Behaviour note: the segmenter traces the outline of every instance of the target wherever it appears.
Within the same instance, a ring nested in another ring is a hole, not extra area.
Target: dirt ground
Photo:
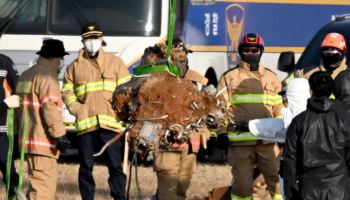
[[[198,164],[188,192],[188,197],[191,199],[197,199],[206,197],[212,188],[229,185],[232,178],[229,165]],[[59,165],[58,187],[56,195],[56,199],[61,200],[81,200],[78,187],[78,173],[79,165],[75,162],[68,162],[62,163],[62,161]],[[142,199],[150,199],[156,190],[156,178],[155,174],[152,170],[152,167],[138,167],[138,174],[141,190]],[[106,167],[102,164],[97,164],[94,168],[94,174],[96,186],[95,197],[96,200],[105,200],[112,199],[109,194],[108,179],[108,172]],[[136,191],[134,175],[133,177],[130,192],[130,199],[136,199]],[[0,184],[0,200],[4,200],[5,189],[2,181]],[[28,186],[28,180],[26,176],[24,178],[24,191],[26,191]],[[16,167],[19,164],[17,160]],[[133,174],[135,174],[133,170]],[[2,178],[1,173],[0,176]]]

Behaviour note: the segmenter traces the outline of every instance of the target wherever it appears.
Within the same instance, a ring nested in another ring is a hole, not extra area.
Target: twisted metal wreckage
[[[187,143],[190,139],[191,135],[194,131],[202,128],[206,128],[215,121],[216,126],[223,126],[229,118],[224,101],[220,96],[220,92],[216,94],[215,88],[210,90],[210,95],[202,91],[198,91],[196,86],[189,80],[179,78],[168,72],[158,73],[136,76],[128,82],[117,87],[113,96],[113,106],[119,119],[122,120],[128,124],[121,134],[116,135],[113,139],[107,142],[95,156],[101,155],[106,148],[116,141],[127,135],[127,139],[130,144],[131,149],[135,151],[143,158],[147,160],[152,160],[152,152],[155,150],[175,150],[181,148],[181,144]],[[205,136],[201,136],[202,145],[205,145]]]

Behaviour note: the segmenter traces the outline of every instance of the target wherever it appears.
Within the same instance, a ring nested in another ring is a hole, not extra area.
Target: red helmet
[[[264,49],[264,42],[262,38],[257,34],[253,33],[249,33],[245,35],[241,38],[239,45],[239,49],[243,48],[241,47],[253,46],[258,47],[262,49]]]
[[[338,33],[330,33],[326,35],[322,43],[321,48],[331,47],[336,48],[343,52],[347,51],[346,50],[346,44],[344,36]]]

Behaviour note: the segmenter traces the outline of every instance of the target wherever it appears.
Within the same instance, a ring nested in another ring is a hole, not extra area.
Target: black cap
[[[11,67],[15,64],[13,62],[12,59],[7,56],[3,54],[0,54],[0,66]]]
[[[88,23],[84,25],[83,26],[81,31],[81,35],[83,38],[87,38],[91,36],[102,36],[103,34],[103,33],[98,25],[99,24],[93,23]]]
[[[62,58],[66,55],[69,55],[69,53],[65,51],[65,49],[62,41],[54,39],[48,39],[43,41],[43,44],[40,50],[41,51],[36,52],[36,54],[46,58],[51,58],[53,57]]]
[[[103,33],[98,24],[94,23],[88,23],[82,26],[81,35],[83,39],[85,39],[91,37],[100,37],[104,34]],[[102,44],[102,46],[106,46],[107,44],[103,39]]]

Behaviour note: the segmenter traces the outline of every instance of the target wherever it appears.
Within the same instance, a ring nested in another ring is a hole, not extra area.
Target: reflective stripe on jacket
[[[254,198],[251,196],[242,197],[231,193],[231,200],[251,200]]]
[[[101,48],[96,59],[88,58],[86,52],[80,49],[78,58],[67,67],[64,78],[64,84],[62,88],[62,92],[65,104],[71,113],[76,116],[76,130],[81,134],[95,130],[99,128],[103,128],[119,132],[123,125],[117,118],[111,104],[112,100],[112,95],[115,87],[130,80],[131,78],[125,65],[121,59],[112,54],[104,52]]]
[[[242,60],[239,65],[234,69],[232,69],[222,75],[219,81],[217,91],[223,91],[222,94],[226,101],[227,105],[231,107],[233,111],[233,120],[237,123],[248,123],[250,120],[269,117],[276,117],[281,116],[281,109],[283,106],[281,96],[277,95],[281,88],[281,84],[276,74],[271,71],[260,64],[258,71],[250,71],[250,66]],[[252,144],[256,144],[257,137],[248,132],[232,132],[228,134],[231,142],[243,142],[252,141]]]
[[[252,133],[248,132],[228,132],[228,137],[230,142],[234,142],[247,141],[251,141],[258,140],[258,137],[254,136]]]
[[[273,106],[278,105],[282,103],[282,98],[278,95],[259,94],[236,94],[231,96],[231,105],[238,104],[262,104],[269,105]]]
[[[23,137],[24,133],[28,134],[25,139],[26,153],[43,155],[49,157],[58,158],[59,152],[56,148],[56,143],[55,138],[59,137],[65,134],[65,128],[62,121],[61,113],[63,104],[58,79],[58,72],[55,65],[53,67],[47,59],[40,57],[35,65],[23,72],[18,81],[16,88],[16,94],[18,94],[22,100],[20,108],[16,110],[16,114],[18,122],[18,130],[19,138]],[[28,129],[24,131],[24,119],[27,118]],[[24,116],[24,109],[27,109],[28,116]],[[20,144],[23,142],[20,138]]]

